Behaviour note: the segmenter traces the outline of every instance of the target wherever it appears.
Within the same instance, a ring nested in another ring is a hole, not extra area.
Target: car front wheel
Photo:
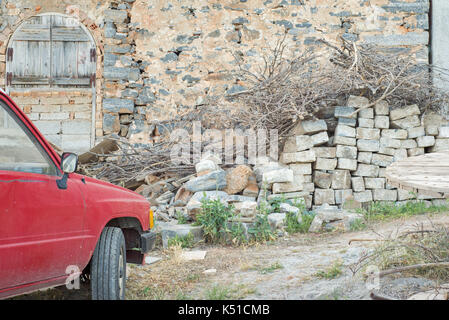
[[[93,300],[123,300],[125,297],[126,271],[126,247],[124,235],[120,228],[110,227],[106,227],[103,231],[97,244],[92,258],[91,269],[91,288]]]

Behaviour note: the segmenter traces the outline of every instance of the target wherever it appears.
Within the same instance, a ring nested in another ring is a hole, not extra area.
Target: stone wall
[[[449,124],[442,116],[432,113],[422,115],[417,105],[412,105],[397,109],[391,110],[386,102],[382,101],[371,108],[364,109],[354,114],[357,109],[368,104],[368,98],[351,96],[345,106],[336,106],[334,114],[335,118],[300,122],[293,130],[294,135],[286,141],[279,163],[263,166],[259,167],[261,181],[266,183],[274,194],[287,193],[288,197],[303,197],[308,206],[339,205],[349,199],[362,203],[374,201],[404,201],[412,199],[428,200],[435,199],[434,195],[419,194],[414,195],[407,191],[394,188],[387,183],[385,176],[386,167],[395,161],[431,152],[449,151]],[[328,125],[336,122],[336,126]]]
[[[110,1],[83,0],[79,2],[55,0],[2,0],[1,4],[0,25],[0,85],[5,86],[5,52],[9,38],[20,23],[32,15],[47,12],[55,12],[76,16],[89,29],[97,43],[98,66],[97,71],[97,113],[95,121],[95,137],[114,132],[126,136],[130,134],[129,125],[134,122],[137,129],[147,121],[173,119],[189,107],[202,104],[209,97],[244,89],[248,84],[234,77],[232,72],[239,65],[250,71],[255,71],[263,64],[263,57],[287,31],[287,50],[290,54],[311,46],[319,51],[319,45],[316,40],[322,38],[336,43],[341,35],[347,39],[394,47],[397,51],[414,50],[417,58],[428,61],[429,0],[404,1],[390,0],[246,0],[205,1],[195,0],[173,1],[122,0]]]

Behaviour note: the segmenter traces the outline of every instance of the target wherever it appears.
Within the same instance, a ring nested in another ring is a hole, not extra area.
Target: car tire
[[[91,291],[93,300],[125,300],[126,269],[126,247],[124,235],[120,228],[110,227],[105,227],[97,244],[92,258],[91,267]]]

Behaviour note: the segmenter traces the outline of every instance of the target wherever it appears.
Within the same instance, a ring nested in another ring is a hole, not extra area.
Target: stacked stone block
[[[351,96],[348,100],[347,105],[335,107],[334,113],[337,123],[333,136],[328,137],[326,122],[322,120],[303,122],[293,130],[296,135],[290,138],[285,145],[281,160],[285,164],[292,170],[296,172],[294,181],[302,181],[302,189],[298,188],[294,191],[310,192],[313,197],[313,205],[318,206],[326,203],[332,205],[342,205],[347,198],[362,203],[376,201],[406,201],[414,198],[409,192],[395,189],[387,183],[385,175],[386,168],[395,161],[430,152],[449,151],[449,126],[437,126],[432,124],[425,126],[417,104],[391,110],[386,101],[381,101],[368,108],[369,102],[367,98]],[[433,194],[419,194],[418,199],[434,199],[439,196]],[[282,189],[278,187],[272,192],[281,193]]]

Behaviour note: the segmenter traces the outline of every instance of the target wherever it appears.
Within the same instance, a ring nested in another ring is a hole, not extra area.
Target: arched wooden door
[[[53,98],[40,97],[35,93],[37,105],[31,104],[31,117],[50,142],[65,150],[74,151],[80,153],[87,150],[93,145],[95,132],[95,88],[96,50],[95,42],[87,29],[74,18],[56,13],[46,13],[29,18],[20,25],[12,36],[8,44],[6,55],[7,64],[6,69],[6,89],[10,92],[19,92],[26,96],[31,91],[52,91],[51,96],[60,97],[59,99]],[[73,97],[75,91],[77,95],[88,96],[90,100]],[[78,101],[84,101],[76,107]],[[89,111],[90,117],[86,116]]]

